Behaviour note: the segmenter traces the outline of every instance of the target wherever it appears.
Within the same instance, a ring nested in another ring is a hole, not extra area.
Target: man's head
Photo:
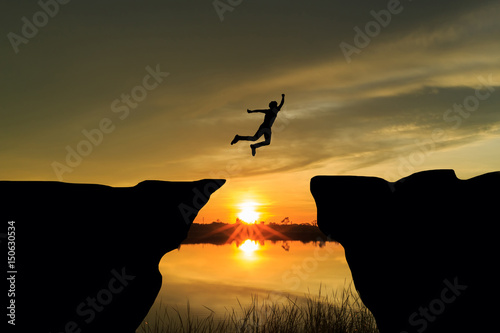
[[[270,109],[277,108],[278,104],[277,101],[271,101],[269,104]]]

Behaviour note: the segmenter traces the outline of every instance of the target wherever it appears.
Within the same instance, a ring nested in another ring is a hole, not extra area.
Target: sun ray
[[[242,234],[241,236],[244,226],[243,228],[243,224],[241,224],[237,226],[237,227],[230,236],[229,236],[227,241],[226,242],[226,243],[230,243],[234,240],[239,240],[242,238]]]

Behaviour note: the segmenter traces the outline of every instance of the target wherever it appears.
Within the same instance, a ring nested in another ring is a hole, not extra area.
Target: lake
[[[213,311],[215,316],[224,316],[227,310],[240,308],[238,301],[244,306],[250,305],[253,296],[257,296],[259,300],[268,298],[273,301],[286,301],[285,295],[302,298],[305,294],[318,295],[320,288],[322,295],[329,294],[350,284],[352,280],[351,274],[345,259],[343,247],[339,243],[332,242],[270,241],[259,242],[247,240],[242,242],[222,245],[202,244],[183,244],[180,249],[169,252],[162,259],[159,266],[163,279],[162,287],[154,304],[145,320],[152,322],[160,305],[177,308],[181,313],[185,313],[189,301],[191,314],[206,317]]]

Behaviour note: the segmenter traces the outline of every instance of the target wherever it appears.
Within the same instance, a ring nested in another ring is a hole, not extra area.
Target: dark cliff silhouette
[[[158,263],[164,254],[178,247],[186,237],[189,228],[198,211],[207,203],[211,194],[224,184],[225,180],[202,180],[193,182],[144,181],[133,187],[113,187],[89,184],[74,184],[55,182],[28,182],[6,181],[0,182],[0,190],[3,194],[1,216],[2,223],[14,221],[16,237],[15,277],[16,331],[29,332],[134,332],[150,309],[161,287],[162,279],[158,269]]]
[[[318,225],[322,232],[343,245],[356,288],[365,304],[372,312],[382,333],[403,332],[483,332],[496,330],[498,325],[495,312],[498,290],[494,281],[498,251],[493,245],[497,238],[494,223],[499,221],[498,206],[500,202],[500,172],[489,173],[467,180],[458,180],[453,170],[435,170],[417,173],[393,183],[374,177],[334,176],[316,176],[311,181],[311,190],[317,205]]]

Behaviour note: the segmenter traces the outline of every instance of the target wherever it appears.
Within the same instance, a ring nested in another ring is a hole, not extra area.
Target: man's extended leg
[[[256,152],[256,149],[263,146],[269,145],[271,141],[271,130],[269,129],[264,129],[263,132],[265,140],[256,144],[254,144],[250,145],[250,146],[252,150],[252,156],[255,156]]]
[[[262,134],[260,135],[259,136],[257,132],[254,136],[241,136],[237,135],[238,140],[249,141],[255,141],[259,139]]]
[[[234,139],[231,141],[231,145],[235,144],[236,143],[240,140],[240,136],[239,135],[235,135]]]

